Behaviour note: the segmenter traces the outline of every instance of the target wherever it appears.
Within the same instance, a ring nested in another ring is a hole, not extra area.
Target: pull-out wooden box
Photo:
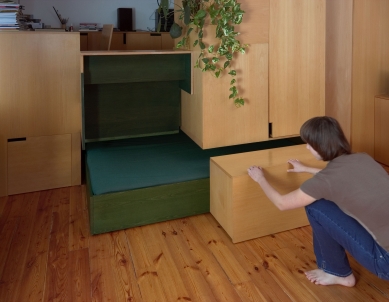
[[[268,180],[280,193],[284,194],[296,189],[312,175],[307,173],[287,173],[288,165],[287,160],[291,158],[297,158],[304,164],[320,168],[324,168],[327,163],[318,161],[310,154],[305,145],[292,146],[216,157],[211,157],[210,168],[210,212],[216,219],[235,243],[307,225],[309,224],[303,208],[287,211],[280,211],[266,196],[258,184],[248,176],[247,169],[252,165],[258,165],[264,168],[265,174]]]

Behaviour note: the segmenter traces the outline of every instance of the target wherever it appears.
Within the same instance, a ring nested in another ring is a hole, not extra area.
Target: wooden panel
[[[18,32],[13,34],[7,33],[0,34],[0,60],[2,64],[1,73],[4,75],[0,84],[0,98],[4,104],[4,127],[0,131],[7,134],[7,138],[20,137],[26,137],[80,132],[81,124],[81,118],[80,97],[81,93],[80,76],[80,61],[79,57],[80,47],[79,33],[27,32]]]
[[[161,47],[161,42],[162,38],[160,33],[127,33],[126,44],[126,49],[129,50],[160,50],[162,46]]]
[[[8,142],[8,194],[15,194],[48,189],[67,186],[71,186],[71,134],[36,137],[30,137],[23,141]]]
[[[99,50],[100,50],[101,32],[88,32],[88,51]]]
[[[0,196],[7,195],[7,139],[18,137],[28,137],[81,132],[81,119],[80,96],[81,92],[80,77],[80,61],[79,57],[80,47],[80,38],[79,33],[39,32],[12,32],[7,33],[1,32],[0,37],[0,58],[1,62],[0,75],[0,137]]]
[[[211,157],[211,165],[215,166],[211,168],[227,175],[219,180],[211,180],[211,200],[210,211],[230,236],[235,243],[309,224],[303,208],[286,211],[279,211],[266,196],[258,184],[247,175],[247,168],[253,164],[262,166],[269,183],[283,195],[298,188],[304,181],[313,175],[306,173],[291,173],[285,172],[288,168],[287,159],[292,158],[297,158],[306,165],[321,168],[325,167],[326,163],[317,161],[303,145],[264,150],[216,157]],[[211,177],[218,176],[217,174],[211,174]],[[229,192],[232,196],[226,196]]]
[[[301,125],[308,119],[314,116],[324,115],[325,111],[325,18],[326,0],[298,0],[294,1],[286,0],[271,0],[270,5],[269,60],[269,120],[272,124],[272,137],[279,137],[293,135],[298,135]]]
[[[174,41],[171,37],[170,34],[165,34],[161,33],[161,49],[165,49],[170,50],[174,49],[175,46]]]
[[[7,142],[6,137],[0,133],[0,196],[4,196],[8,195],[7,192]],[[3,112],[1,106],[1,104],[4,102],[0,102],[0,116],[2,115],[1,112]],[[2,120],[0,117],[0,130],[2,127]]]
[[[240,0],[239,3],[241,3],[241,9],[245,11],[242,23],[236,26],[235,30],[241,34],[237,38],[243,43],[252,45],[253,44],[261,44],[269,42],[269,29],[270,7],[269,0]]]
[[[126,33],[120,32],[113,32],[111,43],[111,45],[110,49],[113,50],[125,50],[125,46],[124,41]]]
[[[350,140],[351,136],[351,84],[352,62],[352,34],[353,0],[326,0],[326,79],[325,102],[325,114],[337,119],[341,125],[346,137]]]
[[[261,141],[268,139],[268,124],[267,119],[268,97],[268,44],[254,44],[249,47],[247,53],[236,57],[233,68],[237,70],[238,89],[245,100],[245,106],[237,108],[229,97],[230,92],[228,89],[231,78],[227,73],[220,78],[215,78],[212,74],[194,68],[194,93],[190,95],[183,92],[181,97],[182,115],[181,129],[201,147],[205,149],[217,147]],[[214,40],[214,26],[204,31],[204,39],[209,43]],[[198,50],[194,50],[192,65],[193,67],[199,54]]]
[[[104,24],[102,29],[101,36],[100,46],[100,50],[106,50],[104,51],[110,50],[111,43],[113,31],[113,24]]]
[[[353,29],[353,61],[352,86],[351,143],[354,152],[365,152],[374,157],[374,98],[376,94],[389,94],[389,59],[388,55],[389,49],[389,18],[387,17],[389,10],[389,0],[383,0],[371,1],[369,0],[354,0]]]
[[[80,51],[87,51],[88,49],[88,34],[86,33],[80,33]]]
[[[230,91],[227,89],[232,78],[227,74],[218,79],[214,77],[209,73],[203,73],[203,94],[204,122],[203,149],[262,141],[268,139],[268,124],[267,120],[268,104],[268,44],[252,44],[247,53],[236,58],[233,64],[238,74],[237,80],[240,93],[245,100],[245,105],[239,108],[234,105],[233,100],[228,98]]]
[[[210,202],[210,212],[216,217],[218,221],[223,227],[225,231],[233,237],[233,230],[234,232],[233,223],[233,196],[232,192],[233,186],[233,178],[221,168],[217,165],[213,159],[210,160],[210,200],[219,202]]]
[[[389,96],[380,96],[375,98],[375,122],[374,145],[374,157],[377,161],[386,165],[389,165],[389,117]]]
[[[81,183],[81,137],[79,132],[77,133],[72,133],[71,136],[71,185],[73,186],[82,184]]]

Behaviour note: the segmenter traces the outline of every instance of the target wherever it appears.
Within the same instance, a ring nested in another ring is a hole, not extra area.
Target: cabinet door
[[[118,32],[114,32],[112,36],[111,45],[110,50],[124,50],[126,49],[126,45],[124,43],[126,33]]]
[[[88,49],[88,34],[86,33],[80,33],[80,51],[87,51]]]
[[[127,33],[126,44],[126,49],[129,50],[160,50],[161,48],[161,34],[159,33]]]
[[[326,0],[271,0],[270,5],[269,61],[269,121],[272,125],[272,137],[299,135],[299,130],[302,124],[309,118],[325,114],[325,22]]]
[[[71,134],[58,135],[35,137],[30,137],[22,140],[8,141],[8,193],[9,195],[55,188],[59,187],[70,186],[71,182],[72,143]]]
[[[169,33],[165,34],[162,34],[161,37],[161,49],[172,50],[174,47],[175,46],[174,41],[170,35]]]
[[[88,32],[88,51],[96,50],[100,50],[100,44],[101,36],[101,32]]]

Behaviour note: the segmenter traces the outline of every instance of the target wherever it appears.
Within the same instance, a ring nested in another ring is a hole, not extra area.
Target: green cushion
[[[200,179],[209,178],[209,171],[210,157],[236,153],[295,145],[297,140],[289,139],[277,140],[233,146],[203,150],[183,133],[169,135],[137,138],[116,141],[88,143],[86,147],[86,161],[90,175],[92,193],[96,195],[175,183]]]

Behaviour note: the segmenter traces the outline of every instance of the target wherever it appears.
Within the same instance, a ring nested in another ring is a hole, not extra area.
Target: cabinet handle
[[[161,34],[159,33],[150,33],[150,36],[161,36]]]
[[[6,141],[10,142],[23,141],[26,141],[26,137],[22,137],[20,138],[11,138]]]
[[[126,45],[126,37],[127,37],[126,33],[123,33],[123,44]]]

